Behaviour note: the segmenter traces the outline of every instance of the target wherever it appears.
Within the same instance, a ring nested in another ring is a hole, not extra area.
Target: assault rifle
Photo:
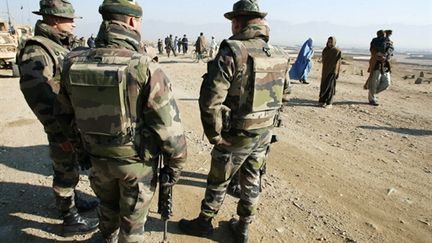
[[[169,219],[172,214],[172,185],[170,184],[171,180],[169,172],[169,168],[164,164],[163,156],[161,154],[159,157],[159,174],[158,178],[159,182],[159,187],[158,208],[158,212],[161,216],[161,218],[164,222],[164,230],[163,239],[162,243],[168,243],[167,237],[168,223]]]
[[[262,180],[263,176],[267,173],[267,161],[260,170],[259,188],[259,191],[262,192]],[[277,135],[272,135],[270,144],[277,143],[279,140],[277,136]],[[268,155],[270,147],[267,148],[266,156]]]

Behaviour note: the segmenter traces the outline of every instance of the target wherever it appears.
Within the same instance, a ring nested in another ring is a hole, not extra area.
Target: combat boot
[[[116,230],[116,231],[108,236],[104,236],[104,241],[102,242],[109,243],[118,243],[119,237],[119,230]]]
[[[248,239],[248,230],[249,222],[245,222],[247,221],[240,219],[241,220],[237,220],[233,218],[229,222],[231,231],[234,238],[234,241],[237,243],[247,243]]]
[[[110,234],[105,234],[101,232],[95,234],[88,243],[118,243],[119,239],[119,229],[117,229],[117,230]]]
[[[198,218],[191,220],[181,219],[179,222],[179,226],[180,230],[189,235],[204,237],[211,236],[213,233],[214,229],[211,222],[213,218],[206,218],[200,215]]]
[[[85,218],[79,215],[76,208],[71,208],[68,212],[63,214],[62,235],[66,237],[69,236],[89,233],[95,231],[97,228],[99,224],[98,219],[94,218]]]
[[[83,198],[75,191],[74,201],[75,205],[76,209],[77,207],[78,212],[86,212],[96,208],[99,204],[99,201],[95,199],[91,199],[87,200]]]

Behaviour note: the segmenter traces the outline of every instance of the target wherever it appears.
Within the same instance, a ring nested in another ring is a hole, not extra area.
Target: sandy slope
[[[404,80],[400,77],[410,73],[419,74],[416,66],[398,65],[393,75],[394,82],[392,88],[380,96],[381,106],[373,107],[367,105],[367,93],[361,87],[365,78],[358,75],[361,69],[366,70],[366,63],[356,61],[353,65],[345,65],[337,87],[337,94],[333,108],[325,109],[315,106],[319,90],[320,66],[317,62],[310,79],[311,85],[293,84],[292,100],[283,113],[284,126],[274,131],[279,134],[280,142],[273,145],[258,214],[251,230],[251,242],[312,242],[317,241],[340,242],[432,242],[432,109],[432,84],[414,85],[414,79]],[[51,167],[47,153],[46,139],[41,126],[27,106],[19,90],[18,80],[2,77],[0,81],[0,175],[0,242],[29,242],[86,241],[90,236],[65,239],[58,236],[59,229],[50,186],[52,182]],[[190,57],[180,57],[168,59],[162,56],[160,64],[172,80],[180,108],[188,142],[189,158],[183,178],[175,189],[175,214],[169,226],[170,242],[231,242],[227,222],[235,214],[236,200],[228,195],[214,224],[217,228],[214,236],[210,240],[182,235],[175,224],[181,217],[191,218],[197,216],[204,191],[206,176],[209,166],[211,146],[203,139],[197,103],[202,74],[207,70],[204,63],[193,63]],[[147,227],[148,242],[156,242],[161,239],[162,225],[157,215],[154,200]],[[84,174],[79,185],[79,190],[91,196],[87,178]]]

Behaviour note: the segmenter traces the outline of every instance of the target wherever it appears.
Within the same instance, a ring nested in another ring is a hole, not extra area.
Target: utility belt
[[[223,129],[224,131],[228,131],[232,129],[241,130],[245,130],[245,131],[258,129],[270,127],[280,127],[281,121],[279,118],[279,111],[275,110],[265,111],[252,113],[242,117],[232,117],[229,108],[224,107],[226,108],[222,109]]]
[[[129,143],[133,141],[134,140],[134,136],[132,132],[129,132],[128,134],[121,136],[111,136],[104,134],[93,134],[95,133],[87,134],[83,134],[83,138],[87,143],[92,144],[97,144],[103,146],[121,146]]]
[[[120,146],[118,145],[110,145],[90,144],[86,144],[85,147],[86,151],[93,156],[101,157],[118,158],[127,158],[134,157],[138,156],[137,151],[136,153],[135,146],[131,143],[123,145]]]
[[[91,155],[105,157],[121,158],[122,157],[133,157],[137,155],[133,141],[134,136],[130,133],[122,136],[108,136],[104,134],[83,134],[83,140],[85,141],[85,145],[86,149]]]

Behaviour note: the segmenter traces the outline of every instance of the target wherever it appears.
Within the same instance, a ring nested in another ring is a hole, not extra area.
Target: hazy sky
[[[286,21],[292,24],[322,22],[350,27],[371,26],[380,26],[384,28],[402,25],[407,26],[425,26],[426,40],[432,43],[432,0],[426,0],[325,0],[303,0],[299,1],[283,0],[260,0],[261,9],[269,13],[267,18],[269,22],[276,21]],[[144,10],[144,21],[155,21],[195,25],[227,23],[227,33],[230,27],[227,21],[223,18],[223,14],[231,9],[235,1],[229,0],[138,0]],[[85,19],[76,21],[78,26],[76,32],[79,36],[97,32],[95,28],[100,21],[100,16],[97,11],[103,0],[71,0],[75,7],[77,13]],[[33,24],[38,17],[30,12],[38,9],[39,0],[9,0],[10,12],[15,21]],[[6,0],[0,0],[0,17],[6,18]],[[423,44],[422,47],[432,48],[432,44]]]

